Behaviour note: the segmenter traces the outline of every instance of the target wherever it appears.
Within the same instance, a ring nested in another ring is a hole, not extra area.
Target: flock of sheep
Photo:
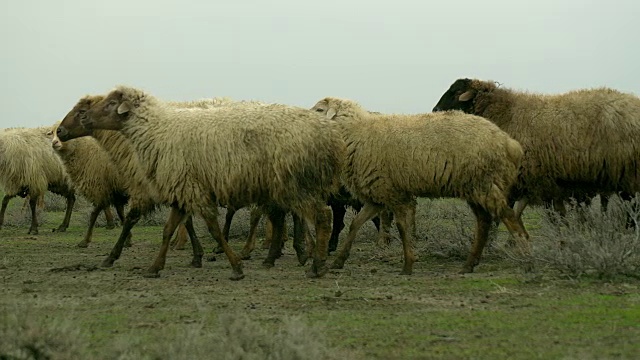
[[[462,271],[471,273],[478,264],[493,221],[502,221],[521,250],[529,252],[529,236],[520,217],[525,204],[554,204],[560,211],[568,198],[586,199],[617,193],[627,200],[640,190],[640,97],[606,88],[579,90],[557,95],[532,94],[501,87],[490,81],[457,79],[443,95],[431,113],[405,115],[370,112],[351,100],[326,97],[310,108],[217,98],[182,102],[165,102],[140,89],[120,86],[106,94],[83,96],[64,118],[52,127],[6,129],[0,133],[0,183],[5,194],[0,212],[0,227],[9,200],[16,196],[28,197],[32,215],[30,233],[38,233],[36,207],[47,190],[67,197],[66,216],[57,231],[66,230],[77,193],[87,198],[94,206],[82,247],[88,246],[97,217],[103,210],[109,219],[112,205],[123,224],[121,234],[102,266],[111,266],[130,242],[131,230],[142,216],[166,205],[171,209],[163,230],[160,252],[144,276],[156,277],[164,266],[171,239],[177,228],[181,243],[189,236],[193,251],[192,267],[201,267],[204,251],[194,230],[192,216],[198,214],[232,266],[232,280],[243,279],[242,259],[247,259],[255,246],[255,231],[261,217],[267,215],[271,243],[263,264],[270,268],[281,254],[286,214],[292,213],[294,221],[293,245],[301,265],[313,258],[308,277],[322,277],[327,271],[328,252],[336,249],[347,205],[359,210],[331,267],[342,269],[360,226],[373,218],[382,242],[386,241],[393,217],[404,247],[403,275],[413,273],[416,197],[465,199],[477,219],[475,240]],[[240,256],[227,243],[230,223],[236,210],[251,206],[251,228]],[[223,230],[217,219],[220,205],[228,209]]]

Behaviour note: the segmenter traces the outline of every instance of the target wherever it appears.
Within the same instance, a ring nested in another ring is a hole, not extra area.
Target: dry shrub
[[[66,198],[62,196],[48,192],[44,195],[44,207],[46,211],[66,211]],[[74,208],[78,209],[78,202],[75,203]]]
[[[248,360],[257,359],[283,360],[293,359],[306,360],[358,358],[358,354],[336,350],[327,345],[320,330],[309,327],[299,317],[288,317],[277,325],[266,327],[242,314],[227,314],[218,316],[217,326],[210,326],[210,322],[205,321],[167,330],[176,333],[151,342],[143,334],[111,339],[112,352],[100,354],[98,358],[111,359],[199,359],[214,358],[224,360]],[[25,307],[17,305],[10,310],[5,306],[0,314],[0,359],[13,360],[32,359],[36,360],[77,359],[96,358],[96,354],[92,354],[91,344],[82,333],[82,327],[65,320],[46,318],[34,319]]]
[[[418,204],[416,219],[416,236],[418,240],[416,246],[425,248],[424,251],[433,256],[438,258],[458,260],[465,260],[469,253],[475,234],[476,219],[467,203],[457,199],[421,199]],[[497,236],[497,226],[492,226],[489,238],[489,242],[483,253],[483,257],[495,255],[492,244]]]
[[[68,322],[60,319],[34,319],[27,310],[17,308],[10,312],[6,307],[0,314],[0,359],[15,360],[30,359],[37,360],[74,359],[87,358],[84,355],[88,348],[87,344],[83,339],[79,330]]]
[[[8,227],[25,228],[25,235],[31,223],[31,212],[28,201],[18,197],[14,197],[11,201],[6,211],[4,221],[3,228]],[[40,206],[36,206],[36,214],[39,226],[47,223],[47,217],[46,212]]]
[[[340,352],[327,346],[318,330],[309,327],[297,317],[285,318],[275,331],[271,331],[245,315],[235,314],[225,314],[219,316],[218,327],[213,328],[205,326],[205,321],[182,328],[176,335],[172,337],[173,341],[153,344],[132,343],[130,339],[116,346],[115,359],[203,359],[213,357],[222,360],[260,360],[264,359],[275,360],[296,359],[303,360],[355,358],[355,354]]]
[[[549,210],[545,210],[546,216],[542,217],[541,226],[532,237],[532,260],[536,268],[547,267],[556,271],[563,276],[576,279],[586,276],[609,280],[621,276],[640,278],[640,217],[640,199],[637,195],[632,201],[623,201],[614,195],[609,202],[607,210],[603,211],[597,203],[591,206],[573,203],[568,207],[567,216],[563,218]],[[525,259],[506,247],[504,252],[515,262],[525,264]],[[629,226],[630,222],[636,226]]]

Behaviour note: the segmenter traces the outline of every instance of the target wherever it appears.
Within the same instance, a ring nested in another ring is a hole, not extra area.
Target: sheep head
[[[337,113],[337,110],[333,107],[330,106],[331,98],[325,98],[325,99],[318,101],[311,109],[311,110],[316,112],[327,117],[329,119],[334,119]]]
[[[59,140],[63,142],[76,138],[84,136],[89,136],[92,134],[92,130],[85,127],[81,124],[81,120],[86,117],[86,112],[104,98],[104,97],[100,95],[94,96],[86,96],[80,99],[69,113],[64,118],[55,131],[55,133]]]
[[[433,112],[451,110],[460,110],[472,114],[477,113],[477,109],[474,108],[475,99],[484,94],[493,91],[496,87],[495,83],[490,81],[473,80],[466,78],[456,80],[442,96],[439,101],[433,109]]]
[[[361,108],[358,104],[353,101],[339,98],[327,97],[317,102],[311,109],[319,114],[323,115],[329,119],[336,120],[342,117],[358,117],[362,115],[362,113],[368,113]]]
[[[134,89],[122,87],[118,87],[105,96],[104,98],[93,106],[86,112],[86,116],[81,119],[81,124],[85,127],[89,129],[119,130],[123,128],[125,121],[129,118],[130,114],[134,109],[136,105],[130,94]]]
[[[57,134],[61,123],[62,122],[58,121],[52,127],[50,131],[48,131],[46,135],[51,139],[51,143],[54,150],[59,151],[63,150],[63,143],[60,139]]]

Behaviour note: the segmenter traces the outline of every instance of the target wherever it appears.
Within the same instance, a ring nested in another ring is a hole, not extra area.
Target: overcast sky
[[[500,81],[505,86],[539,92],[555,93],[582,87],[607,86],[640,94],[640,0],[539,0],[531,1],[497,0],[413,1],[349,0],[304,1],[300,0],[202,0],[198,1],[134,0],[89,1],[85,0],[3,0],[0,6],[0,72],[4,75],[0,85],[0,127],[48,125],[62,118],[83,94],[105,93],[118,84],[136,86],[166,100],[185,100],[216,96],[260,100],[309,107],[324,96],[340,96],[358,101],[370,110],[404,113],[429,112],[455,78],[470,77]]]

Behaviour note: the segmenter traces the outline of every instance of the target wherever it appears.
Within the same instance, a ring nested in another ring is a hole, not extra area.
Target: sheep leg
[[[516,217],[521,218],[523,212],[527,205],[528,205],[529,201],[527,198],[523,198],[517,201],[516,201],[513,207],[515,214]]]
[[[263,249],[268,249],[270,248],[273,236],[273,225],[270,218],[267,216],[265,223],[265,237],[262,246]]]
[[[262,210],[257,207],[252,207],[250,215],[250,231],[244,246],[241,252],[241,259],[246,260],[251,258],[250,253],[255,249],[257,230],[260,220],[262,216]]]
[[[163,230],[163,238],[160,250],[154,262],[149,268],[143,276],[149,278],[155,278],[159,277],[159,271],[164,268],[166,261],[166,255],[169,248],[170,240],[178,225],[183,222],[187,216],[184,210],[178,208],[172,205],[169,217],[165,223]]]
[[[203,212],[202,214],[209,232],[215,240],[216,240],[220,243],[232,267],[233,272],[230,279],[236,281],[244,278],[241,259],[235,253],[224,238],[220,229],[217,218],[218,216],[218,211],[216,206],[213,206],[211,210]]]
[[[315,209],[313,217],[316,235],[316,242],[313,254],[314,254],[313,262],[310,269],[306,272],[306,276],[310,278],[318,278],[323,276],[328,272],[328,268],[326,262],[328,255],[328,243],[331,233],[331,212],[329,207],[323,204],[318,204]]]
[[[229,240],[229,235],[231,223],[234,216],[237,211],[237,209],[228,206],[225,218],[225,223],[222,231],[223,235],[223,236],[228,243]],[[213,250],[214,254],[220,254],[224,252],[222,246],[219,242],[217,245]]]
[[[350,250],[357,234],[362,225],[377,215],[381,211],[385,209],[378,205],[371,203],[365,203],[365,204],[361,211],[355,216],[350,225],[348,235],[331,267],[333,269],[342,269],[350,254]]]
[[[346,212],[346,207],[340,204],[334,204],[330,204],[332,212],[333,220],[331,237],[329,241],[328,250],[330,253],[336,250],[338,245],[340,232],[344,229],[345,225],[344,223],[344,219]]]
[[[516,217],[512,210],[507,208],[501,213],[501,219],[512,236],[516,239],[516,243],[518,247],[519,252],[525,257],[531,258],[531,245],[529,239],[529,235],[524,227],[522,220]],[[525,266],[525,271],[531,271],[533,268],[533,262],[528,262]]]
[[[416,260],[416,257],[414,251],[415,227],[415,202],[414,204],[399,206],[394,208],[394,213],[396,216],[396,225],[402,241],[404,257],[404,264],[403,269],[400,274],[403,275],[411,275],[413,265]],[[388,218],[388,211],[382,211],[381,216]]]
[[[477,204],[469,202],[469,204],[476,218],[476,232],[474,242],[465,264],[460,272],[461,273],[472,273],[475,266],[479,263],[481,255],[487,241],[491,224],[493,219],[491,214],[481,206]]]
[[[126,218],[124,212],[124,204],[115,204],[116,213],[121,223],[124,224],[125,218]],[[131,238],[132,235],[130,231],[126,239],[124,246],[128,247],[132,247]]]
[[[5,214],[8,204],[11,199],[17,195],[5,195],[3,198],[2,202],[2,206],[0,210],[0,229],[1,229],[4,222]]]
[[[182,225],[179,225],[174,239],[170,244],[173,250],[182,250],[186,247],[185,246],[187,240],[188,234],[187,230],[184,224],[180,224]]]
[[[272,242],[271,240],[269,251],[267,256],[263,262],[263,266],[267,268],[273,267],[275,263],[275,259],[280,257],[282,254],[282,249],[284,226],[285,216],[286,214],[284,210],[280,209],[270,209],[268,213],[268,217],[272,225]]]
[[[85,237],[81,242],[76,245],[79,247],[84,248],[88,247],[89,242],[90,243],[94,227],[98,216],[105,208],[104,206],[95,206],[90,215],[90,217],[87,231],[85,235]]]
[[[308,258],[306,250],[306,245],[307,231],[306,222],[299,216],[294,213],[293,216],[293,233],[293,247],[296,252],[297,257],[300,265],[303,266],[305,265]]]
[[[137,223],[141,217],[142,213],[140,209],[136,207],[131,209],[126,216],[121,233],[116,243],[111,251],[109,255],[103,262],[101,266],[104,267],[111,267],[116,260],[120,257],[122,250],[126,241],[130,236],[131,230]]]
[[[377,217],[379,220],[378,234],[377,245],[382,247],[383,246],[387,246],[391,243],[392,237],[391,239],[390,231],[392,220],[393,212],[388,211],[383,209]]]
[[[111,229],[115,228],[114,218],[113,213],[110,207],[109,206],[104,209],[104,213],[106,221],[106,229]]]
[[[32,196],[29,198],[29,202],[31,213],[31,225],[29,230],[28,234],[38,235],[38,225],[36,213],[36,207],[37,205],[38,197]]]
[[[204,255],[204,251],[195,231],[193,224],[192,216],[190,214],[186,220],[185,224],[180,224],[179,229],[183,227],[188,234],[190,239],[193,251],[193,256],[191,266],[197,268],[202,268],[202,259]]]
[[[60,232],[65,232],[69,225],[72,212],[76,199],[75,194],[71,194],[67,196],[66,197],[67,202],[66,207],[65,216],[61,225],[55,230],[53,231]]]

